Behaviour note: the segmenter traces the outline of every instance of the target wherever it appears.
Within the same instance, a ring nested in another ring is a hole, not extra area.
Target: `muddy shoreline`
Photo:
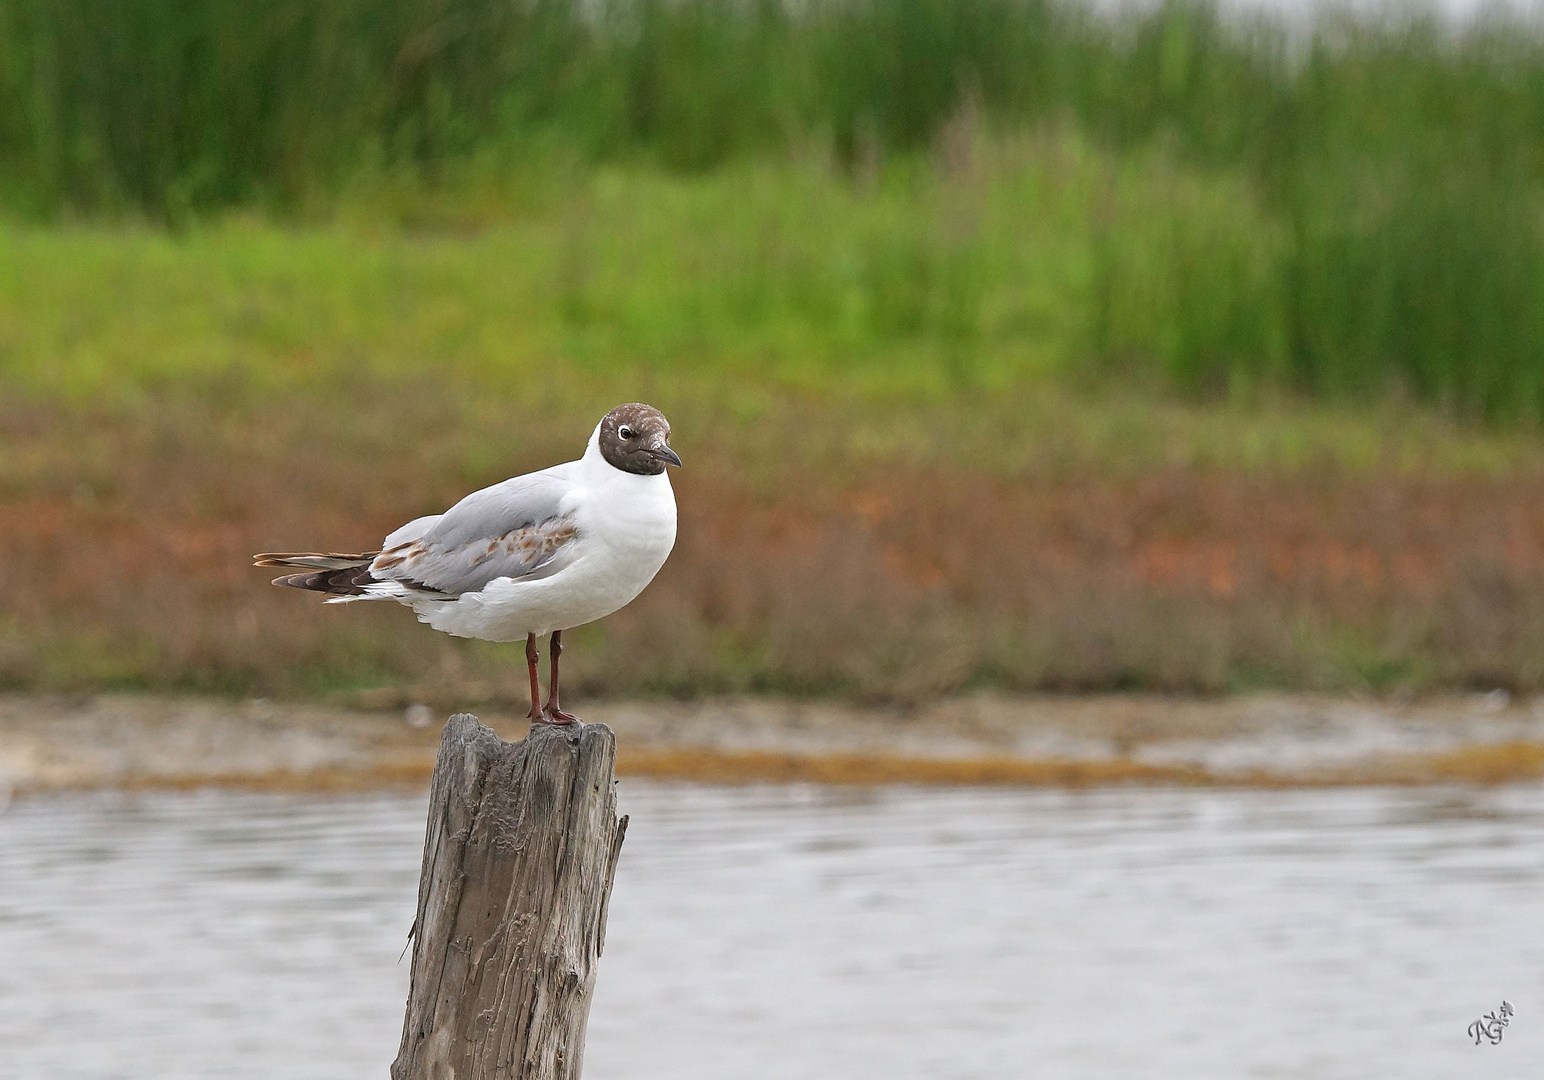
[[[585,718],[610,725],[619,734],[619,774],[717,782],[968,783],[1067,785],[1143,783],[1286,786],[1338,784],[1500,783],[1544,778],[1544,699],[1515,700],[1495,694],[1441,697],[1404,704],[1291,695],[1267,695],[1211,700],[1137,696],[958,698],[909,709],[867,708],[824,702],[732,698],[699,702],[613,701],[590,703]],[[98,788],[189,788],[210,785],[320,791],[422,786],[430,775],[443,717],[421,704],[402,710],[360,710],[309,704],[124,695],[73,697],[0,695],[0,792],[9,796]],[[525,720],[489,710],[481,718],[507,739],[520,738]]]

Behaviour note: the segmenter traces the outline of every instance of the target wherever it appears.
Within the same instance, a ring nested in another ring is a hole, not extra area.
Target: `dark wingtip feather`
[[[272,580],[273,585],[320,592],[337,596],[356,596],[367,595],[364,586],[377,581],[370,573],[367,567],[353,567],[337,570],[319,571],[281,576]]]

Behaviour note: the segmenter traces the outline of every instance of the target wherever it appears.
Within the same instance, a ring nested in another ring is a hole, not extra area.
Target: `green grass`
[[[228,337],[235,351],[198,358],[133,350],[139,328],[91,360],[67,333],[72,378],[92,385],[91,365],[244,371],[258,381],[307,378],[294,344],[315,324],[358,347],[360,365],[393,368],[445,361],[489,377],[555,353],[581,366],[725,364],[792,384],[866,383],[946,394],[1050,372],[1092,382],[1130,372],[1193,395],[1249,394],[1263,387],[1330,400],[1404,395],[1486,419],[1544,416],[1544,33],[1499,21],[1454,34],[1420,19],[1375,24],[1330,16],[1296,39],[1279,25],[1231,23],[1200,3],[1096,19],[1076,4],[1036,0],[833,0],[803,4],[638,0],[395,0],[365,4],[292,0],[0,0],[0,205],[16,220],[139,219],[192,232],[191,249],[207,249],[209,223],[232,211],[311,226],[417,231],[422,264],[456,283],[405,339],[378,340],[408,279],[358,296],[313,280],[329,261],[325,236],[284,249],[303,264],[269,274],[257,239],[251,267],[222,266],[219,280],[188,285],[250,326]],[[464,339],[499,326],[504,358],[484,371],[485,346]],[[358,249],[390,274],[393,241]],[[113,273],[111,254],[82,251],[87,273]],[[503,287],[519,312],[478,309]],[[246,293],[241,274],[266,275],[265,292]],[[23,250],[1,272],[31,277]],[[443,234],[499,226],[462,245]],[[249,360],[276,354],[286,363],[269,372]],[[125,296],[162,286],[131,281]]]
[[[0,626],[0,686],[37,691],[140,687],[345,698],[367,689],[456,703],[521,694],[513,652],[435,636],[395,607],[328,608],[266,584],[249,553],[321,546],[363,551],[401,521],[446,507],[471,489],[575,455],[598,415],[621,400],[650,400],[671,416],[681,454],[682,538],[663,574],[635,605],[576,636],[572,677],[582,694],[767,692],[911,699],[984,687],[1013,691],[1136,688],[1210,692],[1263,685],[1330,690],[1541,685],[1544,584],[1536,559],[1544,443],[1527,424],[1487,425],[1398,397],[1312,399],[1257,378],[1175,392],[1173,341],[1281,333],[1280,261],[1291,246],[1246,185],[1155,153],[1119,157],[1063,132],[1020,141],[984,137],[949,169],[897,160],[863,185],[819,164],[745,164],[687,177],[648,168],[577,169],[561,184],[537,176],[431,196],[378,191],[323,228],[234,214],[178,232],[116,225],[0,226],[0,583],[10,602]],[[1206,295],[1256,297],[1208,307]]]
[[[687,177],[641,168],[498,174],[442,194],[375,190],[328,226],[279,225],[255,216],[230,216],[174,233],[146,227],[0,225],[0,383],[8,393],[96,406],[162,393],[189,393],[232,404],[434,379],[460,398],[483,397],[582,413],[621,393],[743,419],[806,401],[851,402],[865,432],[886,415],[940,414],[953,442],[986,441],[991,459],[1013,460],[1015,439],[960,435],[982,403],[1010,402],[1013,415],[1063,424],[1074,400],[1101,400],[1081,425],[1108,443],[1125,427],[1152,428],[1163,409],[1149,404],[1124,421],[1111,401],[1200,396],[1222,407],[1185,416],[1233,416],[1227,452],[1243,460],[1310,454],[1326,444],[1348,460],[1429,438],[1438,412],[1358,404],[1362,397],[1333,386],[1317,397],[1333,417],[1401,415],[1413,435],[1389,435],[1390,421],[1309,420],[1289,379],[1295,280],[1303,255],[1249,184],[1150,152],[1113,155],[1063,131],[1016,140],[974,135],[948,166],[899,160],[862,185],[819,163],[752,163]],[[1271,435],[1273,411],[1318,430],[1310,439]],[[1526,428],[1507,427],[1488,441],[1526,444]],[[800,444],[819,445],[826,436],[806,431]]]

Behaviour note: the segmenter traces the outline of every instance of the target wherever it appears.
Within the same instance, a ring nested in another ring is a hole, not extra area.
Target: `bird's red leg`
[[[568,724],[580,721],[578,717],[562,710],[559,703],[559,658],[562,652],[561,630],[552,631],[549,647],[549,661],[550,667],[548,700],[543,711],[545,720],[553,724]]]
[[[530,681],[531,701],[531,710],[527,718],[533,722],[541,720],[543,716],[537,670],[539,656],[536,645],[536,634],[528,634],[525,650]]]

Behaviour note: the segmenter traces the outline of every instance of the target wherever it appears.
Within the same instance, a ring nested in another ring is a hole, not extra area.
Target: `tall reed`
[[[1403,391],[1487,416],[1544,417],[1544,240],[1539,219],[1544,160],[1544,33],[1526,23],[1481,23],[1460,32],[1420,18],[1394,24],[1328,16],[1304,33],[1183,1],[1102,17],[1069,0],[200,0],[0,0],[0,205],[22,216],[131,213],[174,222],[228,206],[257,206],[279,214],[332,205],[372,177],[445,185],[469,162],[618,161],[679,172],[710,171],[736,158],[826,155],[861,180],[889,160],[917,152],[924,168],[947,167],[948,124],[964,110],[995,131],[1070,127],[1112,159],[1109,215],[1097,217],[1092,359],[1143,364],[1193,391],[1275,383],[1330,396]],[[1259,234],[1214,246],[1202,231],[1167,237],[1140,210],[1167,190],[1121,192],[1126,165],[1157,154],[1235,190]],[[969,269],[957,259],[933,277],[955,283],[945,309],[955,364],[973,348]],[[1183,315],[1157,340],[1133,331],[1146,295],[1179,293]],[[903,339],[932,324],[898,297],[890,332]],[[1152,247],[1168,249],[1165,279],[1131,279]]]

